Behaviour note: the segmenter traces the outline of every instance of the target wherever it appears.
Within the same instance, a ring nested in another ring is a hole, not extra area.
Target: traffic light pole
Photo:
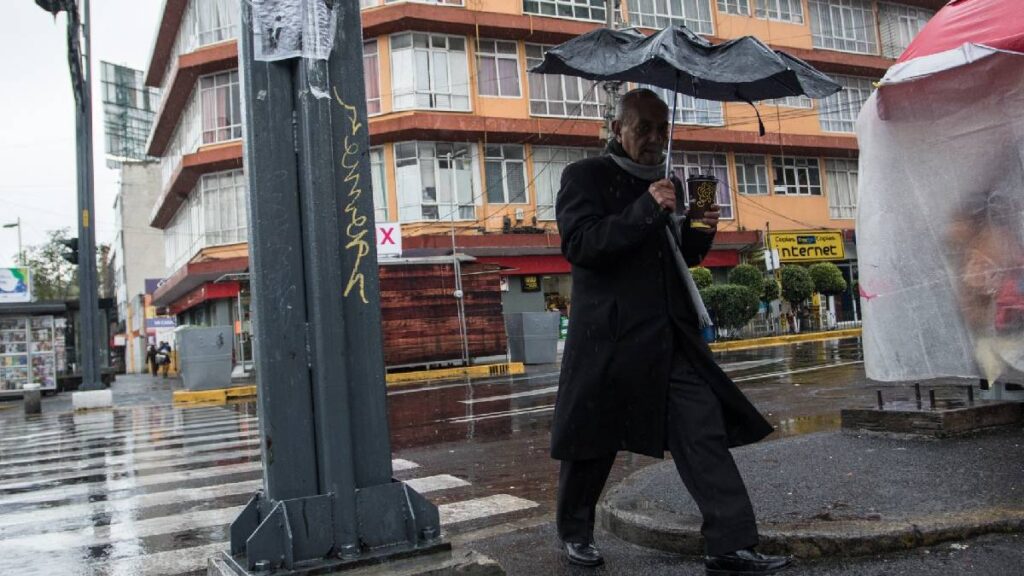
[[[409,486],[392,478],[380,315],[379,284],[375,242],[359,2],[320,0],[293,3],[270,0],[263,3],[241,2],[241,65],[246,169],[249,186],[251,283],[264,487],[250,501],[231,527],[231,552],[219,558],[237,574],[280,567],[301,572],[348,566],[381,559],[450,549],[440,538],[439,510]],[[290,23],[306,19],[290,12],[304,9],[328,13],[336,31],[323,58],[268,58],[259,51],[301,34],[304,47],[314,44],[306,29],[289,28]],[[266,39],[254,35],[254,11],[269,21]]]

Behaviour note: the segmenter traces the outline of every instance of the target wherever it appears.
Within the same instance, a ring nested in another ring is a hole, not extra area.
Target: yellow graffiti
[[[707,208],[714,204],[716,197],[716,183],[712,182],[703,182],[698,185],[696,190],[697,200],[696,204],[698,207]]]
[[[363,258],[370,254],[370,246],[366,239],[369,232],[367,225],[367,217],[359,213],[358,202],[362,194],[360,186],[361,161],[362,155],[358,142],[350,142],[350,137],[355,136],[362,127],[356,108],[344,102],[335,88],[334,95],[337,102],[346,112],[351,132],[345,136],[341,164],[342,169],[347,171],[344,181],[351,186],[348,193],[348,202],[345,206],[344,211],[348,219],[345,231],[348,240],[345,246],[346,251],[354,252],[354,263],[343,295],[348,298],[353,289],[357,287],[361,301],[365,304],[369,303],[365,294],[365,275],[362,269]]]

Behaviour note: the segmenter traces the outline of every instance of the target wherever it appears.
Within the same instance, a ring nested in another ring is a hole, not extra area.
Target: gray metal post
[[[244,142],[250,206],[251,309],[255,325],[255,354],[265,489],[255,495],[231,527],[231,557],[225,558],[238,572],[269,567],[316,569],[394,555],[443,549],[437,508],[403,483],[393,480],[387,414],[366,110],[362,70],[362,38],[358,3],[309,0],[331,6],[337,29],[329,59],[256,60],[252,4],[243,1],[240,57],[245,123]]]

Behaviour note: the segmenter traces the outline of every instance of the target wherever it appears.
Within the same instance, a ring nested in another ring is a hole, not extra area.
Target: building
[[[442,254],[456,228],[458,250],[503,267],[506,312],[567,305],[570,292],[569,266],[560,254],[553,207],[562,169],[575,159],[600,153],[605,96],[600,86],[578,78],[529,74],[547,47],[604,24],[606,0],[361,0],[367,101],[370,116],[371,156],[377,222],[401,222],[405,251]],[[944,0],[903,0],[900,4],[867,0],[620,0],[616,16],[623,25],[648,29],[680,23],[716,42],[749,33],[831,74],[846,90],[827,99],[788,98],[756,105],[769,133],[759,137],[757,116],[750,105],[680,98],[673,163],[683,172],[712,171],[722,182],[718,193],[725,217],[706,265],[721,272],[761,252],[766,230],[801,231],[806,238],[823,229],[842,230],[847,250],[841,265],[851,280],[856,276],[855,222],[858,150],[853,124],[873,85]],[[166,0],[145,81],[164,95],[148,145],[148,154],[161,157],[161,191],[148,223],[164,232],[167,280],[153,299],[186,323],[224,323],[246,318],[243,276],[248,267],[237,38],[237,0]]]

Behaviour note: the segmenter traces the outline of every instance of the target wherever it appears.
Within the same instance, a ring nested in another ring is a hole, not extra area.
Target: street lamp
[[[455,172],[454,159],[462,157],[469,151],[465,147],[455,153],[454,149],[446,154],[450,173],[450,192],[451,206],[449,211],[451,232],[453,267],[455,278],[455,289],[453,295],[456,298],[462,348],[462,359],[463,365],[469,366],[468,338],[464,302],[464,295],[461,276],[461,268],[456,251],[455,220],[455,213],[459,209],[457,183]]]
[[[17,227],[18,231],[18,257],[19,265],[23,267],[25,266],[24,255],[22,248],[22,243],[21,224],[20,217],[18,217],[16,222],[13,223],[3,224],[1,228],[8,229]]]

